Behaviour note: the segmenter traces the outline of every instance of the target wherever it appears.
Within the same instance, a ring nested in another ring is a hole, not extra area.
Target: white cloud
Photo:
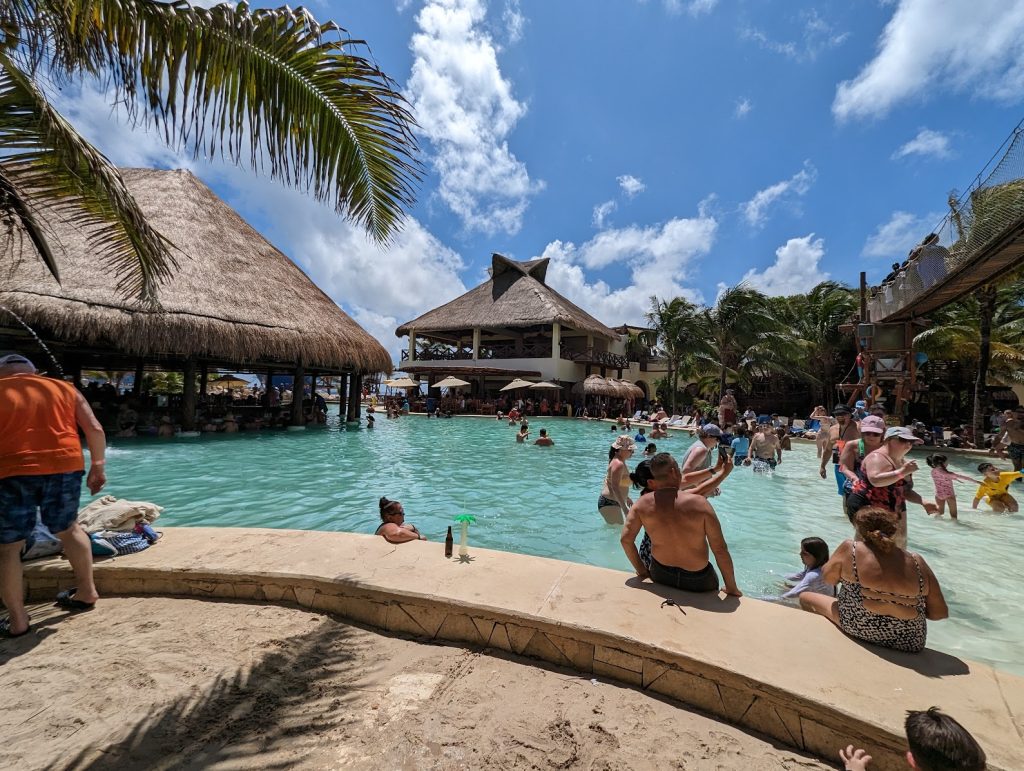
[[[825,252],[822,238],[814,239],[813,233],[801,238],[792,238],[776,250],[776,262],[762,271],[751,269],[744,274],[742,281],[770,296],[785,296],[808,291],[812,287],[828,279],[830,274],[820,271],[819,264]]]
[[[401,345],[393,330],[400,324],[466,291],[459,274],[464,266],[461,257],[424,228],[417,220],[409,218],[389,246],[383,248],[367,239],[362,230],[311,197],[241,168],[219,162],[195,161],[168,148],[157,135],[128,127],[111,108],[112,97],[91,86],[76,92],[62,92],[58,97],[58,106],[80,132],[96,145],[117,165],[191,169],[208,184],[216,185],[229,204],[244,211],[254,226],[309,274],[313,281],[343,307],[396,357]]]
[[[580,247],[570,242],[554,241],[548,244],[541,256],[552,259],[547,276],[548,284],[596,317],[609,324],[629,323],[640,324],[649,308],[651,296],[683,296],[695,301],[702,300],[699,292],[685,285],[693,262],[710,251],[717,233],[717,223],[702,202],[698,216],[691,218],[674,218],[659,226],[639,227],[605,230]],[[584,268],[597,269],[614,264],[626,265],[630,272],[630,284],[615,289],[602,279],[589,280]]]
[[[509,42],[513,44],[521,40],[526,21],[525,16],[521,13],[519,0],[507,0],[502,15],[502,20],[505,25]]]
[[[616,178],[619,185],[623,192],[631,199],[646,189],[646,185],[639,179],[631,175],[621,175]]]
[[[912,247],[918,244],[931,230],[941,218],[942,214],[930,213],[922,217],[903,211],[894,211],[889,221],[878,226],[877,231],[867,239],[861,253],[864,257],[882,257],[903,260]]]
[[[776,202],[784,198],[806,194],[816,179],[817,173],[815,168],[809,161],[805,161],[804,168],[789,179],[781,181],[757,192],[752,199],[741,205],[741,209],[747,222],[751,225],[757,227],[763,225],[767,218],[768,209]]]
[[[876,56],[854,78],[838,84],[832,110],[838,120],[882,117],[899,104],[935,93],[959,92],[1010,103],[1018,103],[1024,93],[1024,3],[1004,0],[975,0],[971,2],[948,2],[944,0],[902,0],[878,40]]]
[[[818,14],[814,9],[799,15],[799,25],[800,35],[798,39],[782,41],[772,38],[762,30],[752,27],[743,28],[740,33],[741,39],[755,42],[766,50],[779,54],[798,62],[813,62],[823,52],[841,45],[849,37],[848,33],[838,31]]]
[[[495,44],[482,28],[486,9],[480,0],[429,0],[416,17],[420,31],[413,36],[411,44],[414,60],[407,89],[422,135],[429,139],[435,151],[432,162],[440,177],[438,196],[460,219],[465,228],[489,234],[518,232],[531,197],[543,187],[543,183],[531,179],[525,165],[509,150],[508,137],[518,120],[526,113],[526,106],[514,98],[510,82],[501,75]]]
[[[742,98],[736,102],[734,113],[735,118],[742,118],[749,114],[753,108],[753,105],[750,100],[746,98]]]
[[[939,158],[946,158],[951,155],[950,136],[923,127],[914,138],[904,144],[893,153],[892,159],[899,159],[911,155],[933,156]]]
[[[607,216],[616,209],[617,203],[613,200],[609,200],[594,207],[593,214],[593,225],[599,229],[604,229]]]
[[[693,17],[697,17],[712,12],[718,3],[718,0],[690,0],[687,3],[682,0],[663,0],[663,4],[665,8],[669,13],[676,14],[680,13],[684,10]]]

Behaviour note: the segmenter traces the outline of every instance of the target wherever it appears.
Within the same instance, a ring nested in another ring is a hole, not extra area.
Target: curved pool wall
[[[380,415],[375,430],[335,424],[302,432],[265,432],[171,440],[111,439],[106,495],[154,502],[166,508],[160,525],[259,527],[372,533],[379,522],[377,502],[381,495],[402,500],[409,520],[433,540],[441,539],[455,514],[469,513],[477,518],[469,539],[478,546],[629,571],[618,540],[618,528],[605,525],[595,508],[606,466],[608,444],[615,436],[608,423],[563,419],[531,420],[532,432],[546,426],[557,444],[550,449],[515,443],[515,429],[490,418],[438,420],[412,415],[391,422]],[[910,505],[910,547],[924,555],[939,577],[950,605],[951,619],[929,625],[929,646],[1024,675],[1024,623],[1019,612],[1024,590],[1016,577],[1024,548],[1024,515],[999,515],[970,509],[974,485],[957,483],[961,521],[935,520]],[[799,568],[799,539],[812,535],[823,537],[832,549],[851,534],[832,477],[819,479],[814,445],[797,442],[772,477],[756,477],[749,468],[737,468],[713,503],[720,516],[736,566],[739,585],[752,598],[778,595],[781,576]],[[674,431],[668,440],[656,440],[659,448],[680,456],[694,440],[687,433]],[[977,458],[951,457],[951,469],[976,475]],[[921,453],[917,484],[927,498],[933,490]]]
[[[677,701],[834,762],[837,748],[852,744],[869,749],[876,771],[905,769],[904,710],[938,704],[961,721],[985,748],[992,771],[1017,769],[1024,750],[1024,679],[930,649],[920,654],[899,653],[856,643],[823,619],[795,609],[752,599],[690,594],[641,582],[621,571],[473,547],[467,560],[445,559],[440,542],[413,542],[396,546],[370,535],[281,530],[213,528],[167,528],[163,539],[145,552],[99,561],[94,572],[101,595],[174,595],[296,605],[386,630],[436,642],[452,642],[528,656],[583,673],[598,689],[611,679]],[[25,566],[30,596],[45,601],[74,583],[67,560],[51,558]]]

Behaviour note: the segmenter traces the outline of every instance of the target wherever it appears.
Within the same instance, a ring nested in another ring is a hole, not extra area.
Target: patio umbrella
[[[390,381],[388,385],[395,388],[409,388],[418,387],[419,383],[407,377]]]
[[[517,378],[499,390],[502,392],[515,390],[523,388],[528,388],[532,386],[534,382],[525,380],[520,378]]]
[[[243,380],[233,375],[225,374],[209,382],[209,385],[230,389],[241,388],[246,388],[251,385],[249,381]]]
[[[431,386],[431,388],[456,388],[470,386],[469,382],[450,376],[449,376]]]
[[[558,384],[547,381],[542,381],[529,386],[529,388],[535,390],[561,390],[562,386]]]

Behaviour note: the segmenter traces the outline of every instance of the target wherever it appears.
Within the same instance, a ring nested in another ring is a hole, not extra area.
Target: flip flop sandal
[[[0,620],[0,638],[13,639],[27,635],[32,629],[30,624],[23,632],[17,633],[10,632],[11,622],[9,618]]]
[[[92,610],[95,606],[95,603],[88,603],[75,599],[74,596],[77,592],[77,588],[72,588],[61,592],[57,595],[55,603],[58,606],[69,610],[82,611]]]

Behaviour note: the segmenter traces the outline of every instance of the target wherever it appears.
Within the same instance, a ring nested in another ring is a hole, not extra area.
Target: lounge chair
[[[802,435],[805,431],[805,421],[797,419],[793,421],[791,426],[789,428],[789,433],[792,435]]]

